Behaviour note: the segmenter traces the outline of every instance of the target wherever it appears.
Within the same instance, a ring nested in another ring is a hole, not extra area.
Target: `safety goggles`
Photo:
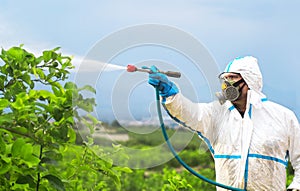
[[[217,77],[221,80],[224,79],[222,80],[232,81],[236,81],[240,79],[241,78],[243,77],[238,73],[228,72],[224,72],[222,73]]]

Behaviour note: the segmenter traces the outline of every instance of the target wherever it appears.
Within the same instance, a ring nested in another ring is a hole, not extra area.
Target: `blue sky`
[[[87,1],[69,0],[61,1],[57,0],[33,1],[0,0],[0,46],[5,49],[25,43],[25,48],[39,54],[43,50],[60,46],[63,53],[74,56],[74,60],[79,60],[89,54],[94,46],[104,38],[115,32],[130,26],[152,23],[175,27],[193,36],[205,46],[216,62],[220,70],[223,70],[228,62],[237,56],[252,55],[258,58],[264,80],[264,92],[269,99],[277,102],[293,110],[300,119],[300,93],[299,76],[300,66],[299,62],[300,42],[299,8],[300,2],[296,0],[292,1],[268,1],[208,0],[167,0],[161,1],[155,0],[151,1],[131,0]],[[117,56],[112,59],[113,63],[126,66],[129,62],[134,63],[149,59],[163,60],[169,62],[184,61],[183,56],[167,50],[149,49],[142,47]],[[114,72],[100,76],[107,81],[97,85],[98,110],[100,118],[104,120],[112,117],[113,113],[111,107],[111,86],[115,85],[114,77],[120,78],[120,73]],[[152,90],[142,82],[132,94],[133,100],[128,101],[136,106],[131,109],[136,118],[141,118],[147,111],[153,95]],[[210,97],[201,76],[198,85],[204,89],[196,88],[197,95],[199,94],[197,101],[209,101]],[[194,82],[193,86],[197,86],[195,75],[193,68],[186,68],[185,73],[189,75]]]

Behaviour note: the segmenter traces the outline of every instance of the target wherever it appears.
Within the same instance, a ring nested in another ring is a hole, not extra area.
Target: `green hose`
[[[162,115],[160,103],[159,91],[156,87],[156,98],[157,110],[160,123],[160,124],[165,141],[166,141],[169,148],[174,156],[180,164],[184,167],[191,173],[202,180],[216,186],[224,188],[229,190],[236,191],[246,191],[243,189],[237,188],[229,186],[216,182],[205,177],[201,175],[195,171],[182,160],[178,155],[171,144],[169,140],[169,138],[166,132],[166,131],[163,120]]]

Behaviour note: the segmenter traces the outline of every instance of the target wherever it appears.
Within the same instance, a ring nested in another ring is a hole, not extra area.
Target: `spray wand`
[[[149,74],[153,73],[150,69],[138,68],[136,66],[132,65],[127,65],[127,71],[130,72],[136,72],[136,71],[149,73]],[[180,72],[170,71],[165,71],[167,72],[161,71],[159,70],[158,72],[166,75],[170,77],[179,78],[181,77],[181,73]]]

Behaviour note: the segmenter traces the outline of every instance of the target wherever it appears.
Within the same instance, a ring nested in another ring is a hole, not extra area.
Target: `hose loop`
[[[171,144],[165,128],[161,110],[160,101],[159,91],[156,87],[156,101],[157,111],[159,119],[161,129],[165,140],[174,157],[175,157],[180,164],[192,174],[202,180],[210,184],[220,187],[230,190],[235,191],[246,191],[243,189],[237,188],[229,186],[219,183],[207,178],[204,176],[198,173],[194,170],[188,165],[180,158]]]

